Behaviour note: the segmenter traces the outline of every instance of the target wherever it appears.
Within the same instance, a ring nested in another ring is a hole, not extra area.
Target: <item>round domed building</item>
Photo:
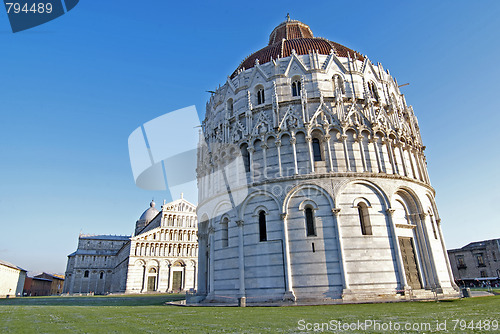
[[[199,266],[198,295],[206,296],[205,301],[231,301],[244,296],[249,303],[276,300],[318,301],[433,298],[457,296],[441,230],[441,222],[434,198],[435,192],[430,183],[417,119],[400,92],[396,80],[379,64],[374,64],[365,56],[327,39],[314,37],[309,25],[288,18],[271,32],[268,46],[250,55],[212,95],[207,105],[198,155],[199,202],[197,212],[199,223]]]

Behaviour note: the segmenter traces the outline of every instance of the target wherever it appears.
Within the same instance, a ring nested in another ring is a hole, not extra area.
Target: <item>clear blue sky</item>
[[[32,271],[65,272],[66,255],[76,250],[78,233],[131,234],[136,221],[153,196],[160,203],[165,193],[144,191],[134,185],[128,156],[127,139],[130,133],[143,123],[167,112],[194,104],[203,113],[209,90],[223,83],[244,57],[266,45],[271,30],[285,18],[286,13],[310,26],[315,36],[325,37],[365,54],[374,62],[381,62],[400,83],[411,83],[403,88],[408,104],[413,105],[421,127],[431,181],[437,192],[437,202],[448,248],[460,247],[471,241],[500,237],[498,209],[500,201],[499,163],[500,79],[500,1],[330,1],[242,2],[232,1],[157,1],[83,1],[67,14],[42,26],[15,34],[11,32],[5,11],[0,10],[0,258]]]

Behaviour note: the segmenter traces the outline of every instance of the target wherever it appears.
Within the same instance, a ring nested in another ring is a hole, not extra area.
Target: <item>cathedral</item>
[[[116,293],[177,292],[197,289],[197,259],[198,253],[196,207],[181,197],[181,199],[163,205],[160,211],[155,208],[155,201],[151,202],[149,207],[136,222],[135,233],[131,236],[101,235],[79,235],[77,251],[69,255],[65,277],[64,293],[74,294],[87,293],[101,294]]]
[[[454,283],[441,228],[441,221],[435,201],[435,192],[430,182],[417,118],[400,91],[396,80],[378,63],[374,63],[366,56],[327,39],[314,37],[309,25],[288,18],[270,33],[268,45],[248,56],[213,94],[207,104],[198,153],[197,174],[199,190],[198,218],[199,244],[198,297],[205,302],[328,301],[400,300],[457,297],[458,291]]]

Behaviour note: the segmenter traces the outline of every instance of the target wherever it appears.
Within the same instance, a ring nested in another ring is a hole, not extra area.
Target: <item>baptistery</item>
[[[453,297],[457,294],[448,260],[433,188],[430,183],[417,118],[400,91],[397,82],[381,64],[374,64],[364,55],[327,39],[315,37],[307,24],[288,18],[271,32],[268,45],[247,57],[212,94],[207,104],[198,151],[197,173],[199,192],[198,216],[199,250],[198,294],[207,302],[234,302],[238,299],[247,303],[273,301],[358,301],[384,299],[418,299]]]

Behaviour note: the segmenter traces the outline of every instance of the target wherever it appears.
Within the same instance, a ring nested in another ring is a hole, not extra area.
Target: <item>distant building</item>
[[[47,278],[37,277],[27,277],[24,284],[23,295],[26,296],[47,296],[51,295],[51,290],[52,280]]]
[[[476,242],[472,242],[462,248],[449,250],[448,253],[455,281],[460,284],[464,283],[478,285],[484,282],[495,283],[500,283],[500,239],[494,239]]]
[[[42,278],[51,280],[51,284],[50,291],[49,295],[59,295],[63,293],[63,289],[65,278],[64,280],[64,276],[60,275],[51,274],[44,272],[41,274],[33,276],[37,278]]]
[[[0,298],[8,298],[10,297],[21,296],[27,271],[6,261],[0,260]]]
[[[154,200],[136,223],[134,236],[86,235],[80,235],[77,250],[68,256],[68,260],[65,278],[64,292],[72,294],[85,293],[105,294],[112,292],[137,293],[154,292],[170,292],[188,290],[196,287],[198,246],[197,241],[197,230],[196,207],[182,198],[164,205],[160,211],[156,209]]]

